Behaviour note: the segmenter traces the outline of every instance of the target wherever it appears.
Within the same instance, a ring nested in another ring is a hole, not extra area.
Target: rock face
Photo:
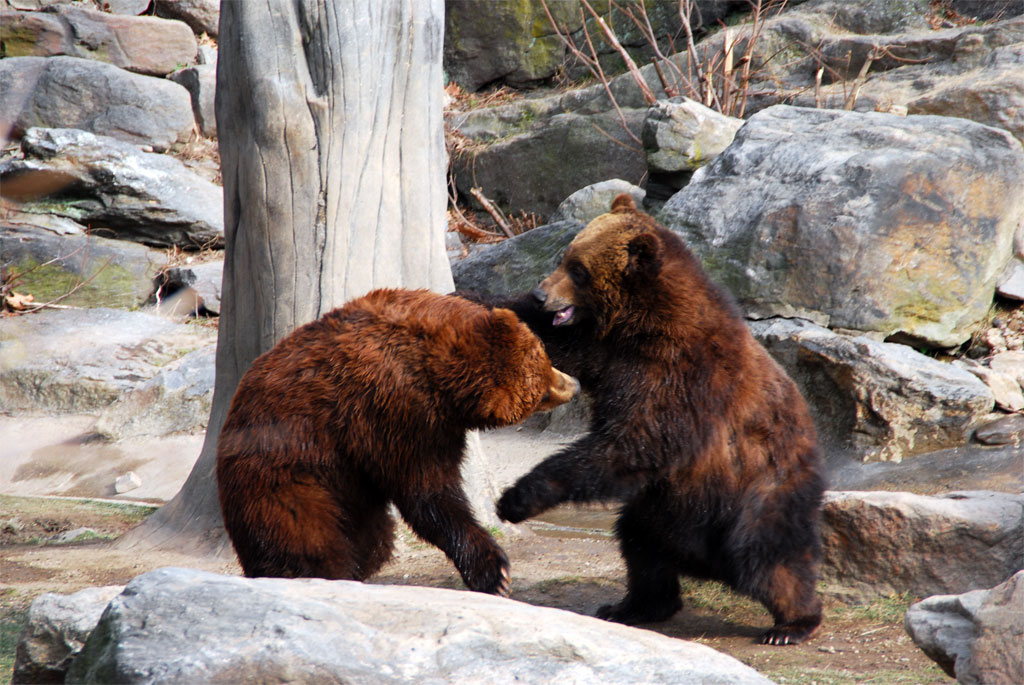
[[[198,44],[191,30],[185,23],[151,17],[125,16],[76,7],[63,7],[58,13],[20,12],[0,12],[0,36],[5,41],[6,57],[34,56],[39,57],[62,55],[102,61],[137,73],[162,76],[196,61]]]
[[[0,319],[0,406],[11,412],[93,412],[110,405],[125,391],[134,389],[160,371],[161,367],[212,341],[216,335],[214,331],[176,323],[148,314],[107,309],[41,311],[32,316]]]
[[[976,491],[955,493],[932,497],[896,492],[827,492],[823,513],[824,578],[830,589],[857,599],[907,592],[916,597],[964,592],[992,587],[1024,567],[1024,550],[1020,545],[1024,532],[1024,495]]]
[[[498,244],[479,249],[471,255],[452,266],[453,278],[457,289],[497,295],[519,294],[532,290],[556,267],[565,248],[583,228],[583,224],[576,221],[562,221],[534,229]]]
[[[905,457],[964,444],[972,431],[994,407],[993,393],[978,378],[956,365],[941,362],[919,353],[907,346],[838,334],[805,321],[775,318],[750,322],[750,329],[794,379],[809,403],[824,445],[831,452],[852,452],[864,461],[900,461]]]
[[[468,197],[470,188],[482,187],[486,196],[503,207],[514,208],[547,216],[570,194],[589,185],[617,177],[638,185],[646,171],[646,161],[641,147],[629,137],[617,116],[611,113],[585,114],[565,113],[535,121],[528,111],[522,114],[514,132],[498,141],[471,147],[453,157],[451,163],[457,187]],[[645,108],[623,111],[630,129],[639,132],[646,112]]]
[[[184,569],[161,569],[135,578],[111,604],[68,673],[67,682],[199,682],[298,681],[400,683],[427,682],[651,682],[768,683],[766,679],[734,659],[703,646],[554,609],[535,607],[483,594],[420,587],[376,586],[347,581],[247,579]]]
[[[20,181],[28,187],[25,200],[32,200],[33,179],[51,179],[56,186],[43,200],[50,212],[92,224],[94,231],[159,247],[178,246],[193,248],[215,245],[223,240],[223,210],[222,189],[192,172],[171,156],[143,152],[135,145],[73,129],[30,129],[21,140],[25,158],[0,164],[0,178],[12,193],[12,183]]]
[[[173,82],[131,73],[110,64],[73,57],[14,57],[0,60],[0,122],[17,137],[31,127],[58,127],[75,128],[141,145],[149,145],[159,152],[188,137],[195,123],[188,91]]]
[[[1011,257],[1013,234],[1024,219],[1024,153],[1019,142],[1004,131],[952,118],[827,111],[777,106],[756,114],[740,129],[733,144],[712,162],[695,173],[690,184],[668,201],[658,217],[669,227],[681,234],[716,279],[728,286],[752,316],[801,316],[832,327],[896,336],[936,347],[953,347],[967,340],[989,309],[997,280]]]
[[[959,595],[943,595],[930,597],[910,607],[905,618],[906,629],[916,644],[958,682],[975,684],[1024,682],[1024,652],[1020,649],[1024,638],[1024,572],[1018,572],[1005,582],[990,590],[978,590]]]
[[[5,269],[11,274],[18,274],[14,290],[32,294],[37,304],[58,300],[65,305],[88,307],[92,306],[134,309],[145,303],[152,293],[154,280],[167,257],[161,253],[138,244],[83,234],[60,235],[51,231],[26,225],[14,225],[0,219],[0,251]]]
[[[792,104],[840,109],[848,105],[854,85],[860,84],[853,107],[858,111],[883,110],[888,107],[905,107],[910,114],[933,114],[965,118],[1007,130],[1024,142],[1024,85],[1019,76],[1024,54],[1024,5],[1018,3],[969,2],[958,8],[963,14],[996,21],[938,28],[929,24],[928,0],[905,0],[898,8],[877,3],[820,1],[802,4],[769,23],[765,53],[787,46],[790,58],[768,71],[774,78],[774,87],[763,81],[752,89],[767,94],[756,98],[752,110],[780,101],[780,94]],[[822,87],[814,92],[815,73],[823,64],[826,68]],[[874,57],[863,77],[858,74],[874,51]],[[886,51],[879,55],[876,46]]]
[[[33,600],[27,618],[27,626],[17,645],[13,676],[13,683],[61,683],[73,659],[81,650],[89,635],[95,627],[108,603],[124,589],[120,586],[107,586],[86,589],[69,595],[46,593]]]
[[[110,440],[120,440],[133,437],[160,436],[184,432],[199,432],[205,430],[210,414],[214,382],[216,344],[209,344],[166,365],[152,378],[121,394],[118,399],[101,413],[94,428],[96,433]]]

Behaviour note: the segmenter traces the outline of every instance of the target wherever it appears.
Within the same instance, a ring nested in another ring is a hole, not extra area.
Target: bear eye
[[[568,266],[568,274],[573,283],[578,286],[584,286],[589,280],[589,274],[584,266],[578,262],[574,262]]]

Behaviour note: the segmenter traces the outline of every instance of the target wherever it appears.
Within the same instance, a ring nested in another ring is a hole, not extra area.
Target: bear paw
[[[532,498],[521,490],[514,487],[505,491],[498,501],[496,508],[497,514],[501,520],[515,524],[533,516],[533,512],[531,504],[529,500]]]
[[[760,640],[761,644],[780,646],[799,644],[812,636],[820,623],[820,618],[794,621],[787,623],[777,624],[763,634]]]
[[[676,596],[672,601],[655,603],[651,602],[639,605],[626,599],[617,604],[611,605],[605,605],[599,608],[596,614],[597,618],[627,625],[633,625],[665,621],[670,618],[682,608],[682,599]]]
[[[465,584],[471,590],[507,597],[510,593],[510,566],[507,557],[502,549],[495,544],[494,549],[489,550],[476,559],[472,566],[461,572]]]

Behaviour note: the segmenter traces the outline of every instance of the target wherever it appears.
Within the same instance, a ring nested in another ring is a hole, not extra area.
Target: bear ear
[[[615,197],[610,208],[612,213],[621,213],[637,210],[635,202],[632,197],[632,196],[626,193],[622,193]]]
[[[629,241],[627,249],[629,259],[627,269],[628,275],[633,276],[643,275],[654,276],[660,269],[661,264],[660,247],[660,241],[654,233],[645,232],[636,236]]]
[[[521,322],[517,315],[511,310],[503,308],[496,308],[491,311],[491,319],[492,335],[497,339],[506,340],[509,345],[515,340],[519,333]]]

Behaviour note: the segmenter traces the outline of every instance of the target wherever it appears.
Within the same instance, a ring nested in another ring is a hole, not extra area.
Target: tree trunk
[[[224,187],[226,250],[212,412],[200,457],[178,496],[119,542],[123,548],[166,548],[203,553],[230,551],[223,529],[215,481],[216,441],[239,380],[252,361],[293,329],[378,286],[426,287],[444,293],[454,288],[444,246],[446,198],[442,106],[443,0],[248,0],[221,3],[216,109]]]

